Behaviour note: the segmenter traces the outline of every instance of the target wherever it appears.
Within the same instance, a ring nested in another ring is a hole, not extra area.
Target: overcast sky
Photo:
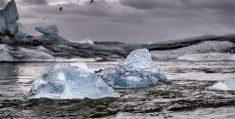
[[[20,22],[26,26],[33,35],[37,35],[37,32],[33,31],[35,26],[57,25],[62,36],[69,40],[77,41],[80,40],[88,39],[100,41],[115,41],[137,43],[155,42],[168,39],[176,39],[190,36],[194,36],[210,34],[219,35],[233,33],[235,33],[235,0],[95,0],[93,4],[89,5],[89,0],[16,0],[20,16]],[[4,6],[8,0],[0,0],[0,9]],[[58,11],[61,5],[63,8],[63,12]]]

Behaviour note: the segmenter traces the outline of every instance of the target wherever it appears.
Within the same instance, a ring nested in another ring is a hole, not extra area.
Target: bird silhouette
[[[59,9],[61,13],[62,12],[63,8],[64,7],[60,7]]]
[[[93,0],[91,0],[90,3],[90,5],[95,1]]]

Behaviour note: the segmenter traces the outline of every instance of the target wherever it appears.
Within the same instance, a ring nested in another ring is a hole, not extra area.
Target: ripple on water
[[[122,98],[107,98],[96,100],[87,99],[81,100],[52,100],[44,99],[25,101],[25,96],[31,88],[33,81],[45,71],[53,64],[14,64],[14,66],[4,64],[4,68],[10,68],[4,72],[7,74],[0,73],[0,85],[0,114],[1,118],[78,118],[116,118],[120,119],[125,118],[146,118],[150,119],[161,118],[195,118],[199,117],[206,118],[231,118],[235,117],[234,113],[235,109],[235,91],[214,91],[206,90],[206,87],[213,85],[218,80],[223,80],[227,78],[235,78],[234,68],[235,70],[235,63],[227,62],[192,62],[158,62],[157,64],[172,82],[172,84],[156,86],[156,87],[131,90],[118,90]],[[93,69],[100,70],[96,67],[104,68],[109,66],[113,66],[117,63],[90,63],[89,66]],[[11,72],[11,70],[18,71],[20,72]]]

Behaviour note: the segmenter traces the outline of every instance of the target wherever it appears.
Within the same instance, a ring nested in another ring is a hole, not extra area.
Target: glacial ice
[[[29,99],[45,98],[56,99],[81,99],[86,98],[97,99],[107,97],[119,97],[119,94],[116,92],[102,80],[99,76],[94,73],[91,73],[83,69],[78,67],[80,65],[76,64],[75,66],[69,65],[57,65],[52,68],[42,76],[42,78],[35,81],[31,90],[29,93]]]
[[[44,52],[31,49],[21,47],[20,46],[16,52],[15,50],[15,55],[16,55],[18,59],[26,60],[35,61],[39,60],[39,62],[41,58],[41,60],[46,59],[51,59],[55,58],[53,56],[49,54]]]
[[[10,53],[10,49],[11,47],[7,45],[3,44],[0,44],[0,61],[14,61],[14,59],[12,55]]]
[[[83,44],[94,45],[94,42],[92,40],[88,39],[85,40],[77,42],[80,44]]]
[[[36,30],[46,36],[51,37],[58,36],[59,32],[57,26],[53,25],[49,26],[47,26],[35,27],[35,31]]]
[[[227,80],[223,82],[219,82],[215,84],[212,86],[208,87],[208,89],[213,90],[235,90],[235,80],[234,80],[230,79],[232,80]]]
[[[43,51],[26,48],[20,47],[12,47],[8,45],[4,44],[0,44],[0,62],[7,61],[7,62],[11,62],[28,61],[43,61],[49,59],[53,59],[55,58],[51,55]]]
[[[208,53],[213,52],[221,52],[221,51],[226,49],[235,47],[235,44],[231,42],[227,41],[207,41],[194,45],[186,47],[173,50],[159,51],[154,51],[150,53],[152,54],[154,59],[177,59],[178,57],[190,54]]]
[[[20,39],[24,39],[27,35],[28,34],[26,29],[23,24],[19,23],[18,24],[18,30],[15,34],[15,36],[17,40]]]
[[[128,88],[140,88],[147,87],[159,84],[160,82],[164,82],[168,80],[167,79],[165,75],[159,70],[153,62],[151,58],[151,56],[148,50],[146,49],[139,49],[132,51],[124,61],[113,68],[108,68],[101,72],[101,76],[107,84],[117,89]]]

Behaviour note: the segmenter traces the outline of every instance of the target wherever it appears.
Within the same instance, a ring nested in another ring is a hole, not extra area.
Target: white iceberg
[[[81,99],[86,98],[97,99],[107,97],[119,97],[119,94],[116,92],[109,86],[98,76],[94,73],[91,73],[83,69],[78,67],[80,65],[76,64],[75,66],[67,65],[57,65],[52,68],[46,73],[42,76],[42,78],[35,81],[31,90],[29,94],[29,99],[45,98],[56,99]]]
[[[167,81],[167,79],[165,75],[159,70],[153,62],[151,58],[151,56],[148,50],[146,49],[138,49],[133,51],[132,51],[124,61],[115,67],[113,68],[108,68],[106,69],[100,74],[106,83],[114,88],[140,88],[147,87],[155,85],[157,85],[161,82],[163,82]]]
[[[228,90],[235,90],[235,80],[226,80],[228,81],[220,82],[219,82],[215,84],[212,86],[208,87],[208,89],[213,90],[225,90],[223,91]]]
[[[181,48],[172,50],[160,51],[154,51],[150,53],[152,54],[154,59],[177,59],[179,57],[190,54],[196,54],[205,53],[218,52],[222,52],[220,51],[235,47],[235,44],[231,42],[227,41],[204,41],[204,42],[194,45],[193,45],[186,47]]]
[[[77,43],[81,44],[94,45],[95,45],[93,41],[89,39],[85,39],[87,40],[80,41]]]

